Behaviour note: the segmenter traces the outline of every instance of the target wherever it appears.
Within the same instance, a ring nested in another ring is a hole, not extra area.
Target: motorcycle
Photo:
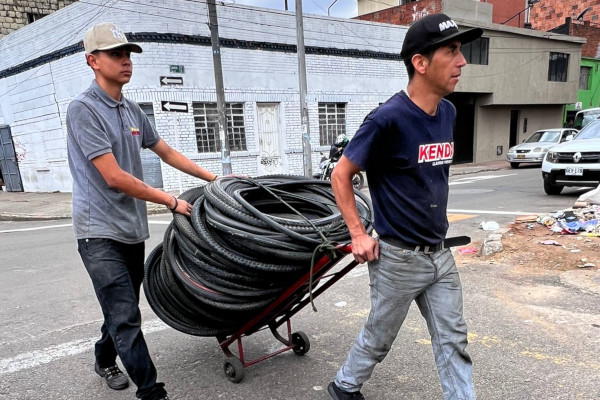
[[[319,180],[331,180],[331,174],[333,170],[339,159],[340,158],[330,158],[326,156],[323,156],[320,161],[319,166],[321,169],[320,173],[313,174],[313,178]],[[352,178],[352,184],[355,189],[360,190],[364,187],[364,178],[361,172],[355,173]]]

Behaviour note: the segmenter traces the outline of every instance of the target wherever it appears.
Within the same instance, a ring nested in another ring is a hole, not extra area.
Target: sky
[[[333,17],[349,18],[357,16],[357,0],[337,0],[330,10],[330,15]],[[328,8],[335,0],[303,0],[302,5],[304,15],[305,14],[327,15]],[[285,10],[285,0],[225,0],[225,2],[232,3],[250,5],[252,6]],[[287,0],[289,10],[294,11],[295,0]]]

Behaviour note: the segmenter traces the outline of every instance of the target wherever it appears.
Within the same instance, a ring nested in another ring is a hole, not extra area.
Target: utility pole
[[[231,160],[227,128],[226,109],[224,90],[223,76],[221,60],[220,45],[218,31],[218,22],[216,5],[215,0],[208,0],[207,4],[209,12],[209,26],[211,33],[211,39],[216,90],[217,99],[218,127],[219,136],[221,143],[221,158],[223,175],[228,175],[232,174]]]
[[[303,159],[304,173],[305,177],[312,177],[312,165],[309,120],[309,116],[306,99],[307,91],[305,53],[303,25],[302,0],[295,0],[295,8],[297,28],[297,42],[298,64],[299,78],[300,94],[301,116],[301,127],[303,151]]]

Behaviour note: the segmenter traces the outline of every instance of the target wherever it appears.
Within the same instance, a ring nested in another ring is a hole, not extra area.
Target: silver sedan
[[[511,147],[508,151],[507,158],[512,168],[517,168],[521,163],[536,164],[541,164],[548,150],[557,144],[571,139],[579,132],[575,129],[569,128],[558,128],[554,129],[544,129],[535,132],[521,144]]]

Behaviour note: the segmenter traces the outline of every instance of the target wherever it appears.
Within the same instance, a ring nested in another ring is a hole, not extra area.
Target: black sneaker
[[[121,390],[126,388],[129,386],[129,382],[128,378],[119,368],[116,364],[112,366],[105,368],[101,368],[96,362],[95,367],[95,372],[106,380],[107,384],[111,389],[116,390]]]
[[[355,392],[347,392],[343,391],[332,381],[328,386],[328,392],[334,400],[365,400],[364,396],[359,391]]]

